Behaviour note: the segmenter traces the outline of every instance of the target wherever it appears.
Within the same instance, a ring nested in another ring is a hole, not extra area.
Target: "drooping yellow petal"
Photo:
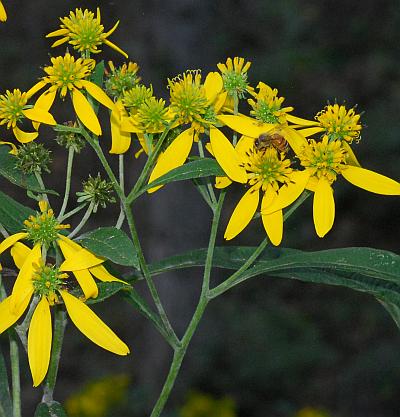
[[[15,155],[17,154],[17,148],[14,143],[10,142],[2,141],[0,141],[0,145],[8,145],[12,148],[9,152],[10,154]]]
[[[341,144],[342,144],[342,148],[345,149],[346,153],[346,162],[349,166],[350,165],[361,167],[361,166],[351,147],[348,142],[344,141],[342,141]]]
[[[13,128],[13,132],[17,140],[21,143],[28,143],[32,141],[38,137],[38,132],[25,132],[20,129],[16,126],[14,127]]]
[[[283,208],[287,207],[295,201],[301,194],[304,190],[306,186],[310,176],[310,172],[306,170],[304,171],[294,171],[290,176],[290,183],[281,187],[278,192],[277,198],[267,207],[262,210],[262,214],[270,214],[278,210],[282,210]]]
[[[19,241],[12,246],[11,251],[11,255],[13,258],[14,262],[18,269],[21,269],[26,259],[29,255],[31,251],[29,247]]]
[[[400,195],[400,183],[390,178],[372,171],[357,166],[347,165],[346,169],[342,170],[342,174],[345,179],[351,183],[356,186],[364,189],[371,192],[384,195]]]
[[[128,283],[122,280],[115,277],[107,271],[105,267],[103,265],[99,265],[89,269],[90,273],[94,275],[95,277],[101,281],[106,282],[120,282],[129,285]]]
[[[26,94],[28,99],[30,98],[39,91],[47,85],[47,82],[41,80],[33,86],[28,90],[27,94]]]
[[[242,183],[247,183],[247,173],[245,169],[241,164],[239,157],[235,149],[231,143],[226,137],[219,129],[211,127],[210,130],[210,141],[212,149],[214,156],[219,164],[230,179],[237,182]]]
[[[275,124],[271,124],[261,123],[256,120],[246,116],[242,115],[221,115],[216,117],[222,122],[235,131],[243,135],[252,137],[253,138],[257,138],[262,134],[267,133],[275,128],[276,126]]]
[[[312,128],[308,128],[299,130],[297,131],[302,135],[307,138],[308,137],[312,136],[320,132],[324,131],[324,129],[320,127],[310,127]]]
[[[219,93],[215,101],[214,102],[214,111],[217,115],[226,102],[228,92],[226,91],[224,92]]]
[[[78,89],[74,88],[72,91],[72,98],[73,106],[77,115],[83,124],[92,132],[97,136],[100,136],[102,133],[101,127],[98,119],[92,107],[85,97]]]
[[[259,190],[252,187],[245,193],[235,208],[229,221],[225,232],[224,237],[227,240],[231,240],[236,236],[248,225],[256,211],[258,206],[259,200]]]
[[[100,103],[111,110],[118,110],[114,103],[100,87],[93,83],[89,81],[85,80],[80,80],[80,82],[89,94],[94,98]]]
[[[41,257],[41,248],[40,244],[36,244],[27,257],[21,268],[13,287],[11,295],[10,308],[11,313],[17,314],[15,313],[19,310],[21,305],[25,302],[27,297],[29,298],[32,296],[34,288],[33,289],[32,278],[33,274],[35,265],[39,264]]]
[[[223,87],[223,80],[219,72],[210,72],[207,76],[204,83],[205,92],[207,99],[209,103],[213,103],[217,96],[219,94]]]
[[[215,178],[215,188],[220,189],[221,189],[225,188],[231,184],[232,184],[232,179],[231,181],[228,177],[224,177],[220,176]]]
[[[22,316],[26,309],[29,303],[31,297],[27,296],[19,306],[17,310],[11,311],[10,305],[11,301],[11,295],[3,300],[0,304],[0,334],[6,330],[10,327]]]
[[[333,190],[330,184],[325,178],[321,178],[318,182],[315,190],[313,202],[313,216],[315,228],[317,235],[322,238],[329,232],[332,227],[334,222],[335,212],[335,204],[333,194]]]
[[[56,125],[56,122],[54,118],[49,112],[45,110],[35,106],[34,108],[23,110],[23,112],[24,116],[33,121],[50,125]]]
[[[51,44],[51,48],[53,48],[61,45],[69,41],[69,37],[63,37],[65,38],[61,38],[57,40]]]
[[[297,131],[293,129],[287,127],[282,129],[282,134],[287,141],[294,152],[298,155],[302,152],[303,148],[307,146],[309,144],[308,143],[305,137]]]
[[[0,2],[0,21],[2,21],[3,22],[7,20],[7,14],[5,9],[1,1]]]
[[[283,235],[283,215],[282,210],[278,210],[270,214],[263,214],[267,207],[271,204],[270,201],[274,201],[277,196],[276,190],[275,192],[272,187],[268,186],[267,190],[264,195],[262,199],[261,206],[261,212],[262,222],[265,230],[270,240],[273,245],[277,246],[281,243]]]
[[[157,162],[151,174],[148,182],[150,183],[173,169],[183,165],[189,155],[194,139],[194,133],[193,129],[189,128],[178,135],[175,139],[159,157]],[[148,193],[153,193],[163,186],[157,186],[148,190]]]
[[[313,126],[320,125],[318,124],[320,123],[315,120],[309,120],[298,117],[288,114],[286,114],[286,120],[296,125],[303,126]]]
[[[60,271],[77,271],[90,268],[97,265],[104,263],[105,259],[97,256],[91,252],[83,248],[78,251],[74,252],[71,256],[66,258],[66,259],[60,266]]]
[[[34,108],[39,108],[46,111],[49,111],[53,104],[56,96],[57,90],[52,91],[46,90],[39,96],[35,103]]]
[[[241,160],[245,160],[246,158],[247,153],[254,148],[255,139],[251,137],[243,135],[244,136],[241,136],[235,148]]]
[[[89,307],[66,291],[59,291],[64,301],[68,313],[72,321],[79,330],[94,343],[107,350],[119,355],[127,355],[129,352],[129,348]]]
[[[111,111],[110,119],[111,133],[112,145],[109,153],[114,154],[122,154],[126,152],[129,148],[131,143],[131,135],[129,132],[121,130],[121,119],[123,115],[126,115],[126,112],[121,103],[117,103],[115,109]]]
[[[120,53],[127,59],[128,59],[128,54],[116,45],[107,39],[106,39],[102,41],[104,42],[103,43],[107,45],[116,51]]]
[[[50,358],[52,339],[52,322],[49,304],[46,298],[42,297],[35,309],[31,319],[28,335],[28,356],[29,364],[33,380],[33,386],[36,387],[44,380],[48,369]]]
[[[58,29],[46,35],[46,38],[61,36],[65,35],[69,33],[69,30],[66,28],[60,28],[62,29]]]
[[[143,131],[142,130],[139,126],[135,124],[134,120],[130,117],[126,117],[126,116],[121,118],[121,122],[120,126],[122,131],[127,132],[136,133],[140,133]]]
[[[3,240],[0,244],[0,254],[6,250],[20,240],[21,240],[27,237],[29,233],[21,232],[12,235]]]

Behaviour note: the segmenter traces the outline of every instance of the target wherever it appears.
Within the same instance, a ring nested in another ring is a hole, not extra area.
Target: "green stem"
[[[21,396],[20,375],[19,352],[18,344],[15,332],[13,331],[9,331],[10,345],[11,370],[12,378],[12,391],[13,413],[13,417],[21,417]]]
[[[218,202],[217,201],[213,187],[210,182],[206,178],[207,184],[207,188],[211,201],[214,205]],[[199,154],[201,158],[204,158],[204,151],[203,146],[201,140],[199,140],[198,143]]]
[[[91,215],[92,214],[94,205],[93,202],[91,202],[88,207],[85,213],[80,222],[76,227],[68,236],[68,237],[72,239],[84,226],[87,222]]]
[[[35,176],[39,184],[41,190],[43,191],[41,195],[41,199],[49,203],[49,201],[46,192],[45,194],[45,189],[46,189],[41,175],[39,172],[35,171]]]
[[[18,335],[25,350],[27,353],[27,333],[30,322],[34,311],[38,303],[39,299],[36,295],[32,300],[30,304],[28,312],[27,312],[23,321],[20,325],[15,326],[15,330]]]
[[[238,113],[239,98],[237,92],[235,91],[233,96],[234,106],[234,115],[237,115]],[[238,135],[235,131],[233,134],[233,141],[232,139],[233,146],[236,146],[237,142]]]
[[[49,367],[43,392],[42,402],[50,405],[53,400],[53,395],[55,387],[57,376],[62,347],[65,328],[67,323],[66,314],[59,305],[56,309],[54,321],[54,325],[53,340]]]
[[[1,223],[0,224],[0,234],[2,234],[4,238],[7,238],[9,235],[7,231]]]
[[[151,275],[143,253],[137,232],[133,217],[130,206],[126,204],[125,210],[132,240],[138,255],[139,263],[148,287],[151,295],[163,324],[168,335],[168,343],[174,348],[179,345],[179,340],[176,335],[173,329],[167,316],[163,306]]]
[[[69,212],[65,214],[61,217],[58,218],[58,221],[61,222],[77,213],[87,206],[86,203],[84,203]]]
[[[124,193],[125,186],[124,175],[124,155],[120,153],[119,158],[119,185],[123,193]],[[122,202],[120,202],[120,213],[115,227],[119,229],[121,228],[123,223],[125,219],[125,214],[124,207]]]
[[[217,205],[214,206],[214,214],[211,229],[209,242],[203,278],[202,288],[198,304],[179,346],[175,350],[172,362],[166,379],[159,397],[151,413],[151,417],[159,417],[164,408],[172,390],[179,372],[183,360],[190,342],[197,328],[209,301],[209,287],[211,270],[217,232],[222,207],[225,196],[225,191],[222,191],[219,198]]]
[[[135,185],[127,197],[128,203],[132,203],[136,197],[142,187],[144,182],[146,181],[150,174],[150,171],[153,169],[154,163],[160,152],[164,141],[169,131],[175,120],[172,120],[165,128],[152,152],[149,151],[149,155],[144,167]]]
[[[74,155],[74,149],[71,145],[68,150],[68,157],[67,164],[66,177],[65,190],[64,197],[61,209],[58,216],[58,220],[62,218],[64,215],[68,203],[70,192],[71,180],[72,170]]]

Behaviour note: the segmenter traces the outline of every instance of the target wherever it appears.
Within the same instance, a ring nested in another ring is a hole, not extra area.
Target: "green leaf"
[[[43,191],[40,186],[34,174],[30,174],[28,175],[23,173],[15,167],[15,156],[8,153],[10,149],[7,145],[0,145],[0,174],[12,183],[18,186],[38,193]],[[58,195],[55,191],[49,190],[43,190],[47,193]]]
[[[122,297],[127,300],[130,304],[144,316],[152,322],[161,333],[163,333],[164,329],[161,321],[159,317],[152,310],[147,303],[139,294],[133,287],[129,291],[121,292]]]
[[[194,161],[185,164],[179,167],[172,170],[166,174],[160,177],[144,187],[135,197],[137,197],[149,189],[156,186],[166,184],[172,182],[205,177],[226,175],[222,169],[214,159],[210,158],[201,158]]]
[[[34,416],[35,417],[67,417],[67,415],[61,404],[55,401],[53,401],[49,404],[45,403],[40,403],[36,409]]]
[[[21,231],[23,227],[23,223],[30,215],[34,215],[35,213],[33,210],[19,203],[12,198],[6,194],[0,191],[0,222],[10,234],[16,233]]]
[[[86,301],[87,304],[95,304],[103,301],[121,291],[125,292],[129,292],[131,289],[130,285],[115,281],[113,282],[96,282],[99,292],[97,298],[91,298]]]
[[[11,399],[9,389],[8,377],[7,370],[3,354],[0,348],[0,417],[7,417],[12,416],[13,413]]]
[[[132,266],[139,269],[139,264],[136,251],[132,242],[126,234],[122,230],[112,227],[102,227],[82,235],[79,239],[82,245],[97,255],[108,259],[117,264],[127,266]]]

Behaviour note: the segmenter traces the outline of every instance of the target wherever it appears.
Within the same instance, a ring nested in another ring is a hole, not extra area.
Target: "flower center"
[[[337,175],[342,171],[345,163],[346,151],[343,149],[339,140],[329,142],[328,136],[324,136],[321,142],[317,142],[312,139],[309,141],[309,145],[300,156],[301,165],[312,170],[314,175],[318,178],[325,177],[331,183],[335,180]]]
[[[144,100],[150,99],[153,95],[153,90],[152,86],[148,87],[141,85],[136,85],[128,90],[124,91],[122,100],[123,104],[131,110],[136,111],[138,107],[142,105],[146,101]]]
[[[22,111],[27,102],[26,93],[21,93],[20,89],[14,89],[13,92],[7,90],[5,95],[0,95],[0,125],[7,124],[7,128],[15,127],[18,121],[24,117]]]
[[[144,131],[149,132],[156,132],[162,130],[168,122],[167,114],[168,110],[165,106],[165,101],[162,99],[157,100],[155,97],[150,97],[149,99],[145,100],[143,104],[138,108],[138,112],[135,116],[135,120],[140,124]]]
[[[257,100],[249,99],[248,102],[253,109],[250,113],[256,118],[262,122],[272,124],[281,123],[279,124],[285,123],[286,120],[285,115],[294,109],[290,107],[281,108],[282,104],[285,99],[284,97],[278,97],[278,89],[273,89],[264,83],[260,82],[258,86],[259,92],[254,95]]]
[[[180,122],[183,124],[195,122],[202,122],[202,115],[207,111],[208,103],[204,87],[201,83],[201,73],[198,71],[188,71],[170,80],[168,78],[168,84],[170,91],[170,106],[172,110],[178,117]]]
[[[58,268],[55,265],[45,264],[42,260],[39,265],[35,265],[33,275],[33,285],[35,293],[41,296],[46,297],[50,305],[52,305],[58,301],[57,292],[62,289],[65,284],[65,279],[68,278],[68,274],[60,272]]]
[[[359,123],[360,115],[355,113],[354,107],[347,111],[344,105],[335,104],[326,106],[325,109],[317,114],[316,119],[325,130],[329,140],[344,140],[350,143],[355,139],[359,140],[362,125]]]
[[[75,62],[75,58],[68,53],[64,57],[60,56],[59,57],[51,58],[52,66],[45,67],[44,71],[49,75],[42,80],[53,85],[51,88],[52,90],[59,89],[61,96],[65,96],[68,90],[75,88],[82,88],[82,87],[79,81],[89,76],[95,65],[95,61],[91,59],[86,59],[78,58]]]
[[[289,159],[285,159],[283,153],[278,153],[276,149],[272,148],[267,148],[263,150],[259,150],[253,147],[246,155],[246,159],[244,163],[244,167],[249,173],[249,184],[252,186],[257,184],[264,192],[270,184],[276,191],[279,187],[279,183],[285,184],[290,181],[289,175],[291,174],[293,168],[290,168],[291,162]]]
[[[106,71],[106,75],[105,86],[106,90],[111,97],[121,97],[125,91],[126,91],[138,84],[141,79],[137,74],[139,68],[138,64],[133,62],[125,63],[122,66],[115,68],[112,62],[110,60],[109,65],[112,72]]]
[[[41,212],[35,215],[31,215],[28,219],[24,221],[25,228],[28,235],[28,239],[32,241],[35,244],[39,243],[47,248],[49,248],[58,238],[59,230],[68,228],[71,226],[60,224],[54,216],[53,210],[49,208],[46,201],[40,201],[39,205]]]

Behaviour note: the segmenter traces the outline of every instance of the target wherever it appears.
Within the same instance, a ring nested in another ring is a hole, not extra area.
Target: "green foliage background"
[[[49,59],[49,42],[42,36],[58,27],[58,18],[75,7],[101,8],[106,30],[119,18],[122,23],[111,39],[129,53],[131,59],[139,63],[143,80],[152,84],[159,95],[166,95],[165,79],[187,69],[215,70],[215,64],[230,56],[242,56],[252,61],[250,82],[261,80],[276,87],[298,114],[311,117],[329,101],[356,105],[365,113],[362,120],[365,125],[357,156],[366,167],[399,180],[400,76],[398,65],[398,45],[400,41],[400,8],[397,0],[335,0],[251,0],[100,1],[37,0],[33,2],[4,0],[9,16],[8,22],[0,26],[0,91],[15,88],[27,89],[34,83]],[[396,417],[399,409],[400,364],[398,352],[400,344],[398,331],[386,312],[372,298],[347,290],[273,279],[259,279],[239,286],[211,306],[192,344],[168,411],[174,417],[193,388],[222,398],[227,395],[234,399],[239,417],[289,417],[306,405],[326,408],[335,417]],[[126,371],[133,375],[129,394],[118,415],[138,417],[145,415],[161,385],[170,357],[170,352],[159,336],[124,304],[114,301],[96,307],[118,333],[133,347],[131,358],[115,358],[87,343],[71,326],[67,331],[57,395],[61,402],[96,377]],[[283,246],[314,250],[346,246],[370,246],[399,252],[399,199],[376,196],[343,184],[337,188],[337,216],[333,230],[322,241],[314,235],[310,204],[306,205],[288,223]],[[143,196],[136,209],[138,228],[143,235],[148,258],[156,260],[182,250],[206,245],[209,219],[191,185],[179,183],[170,185],[151,197]],[[195,269],[159,280],[162,297],[178,330],[185,325],[197,296],[200,282]],[[233,244],[258,244],[263,234],[256,223]],[[24,411],[28,416],[40,393],[31,389],[28,374],[25,383]],[[96,174],[95,159],[87,149],[83,155],[84,165],[75,173],[84,180],[89,167]],[[64,166],[60,158],[54,160],[55,175],[45,179],[50,188],[57,188]],[[142,162],[131,155],[131,179],[137,175]],[[8,188],[6,181],[0,180],[0,186],[25,204],[23,196]],[[113,51],[107,48],[101,56],[122,62]],[[116,208],[101,212],[106,226],[109,215],[118,212]],[[56,149],[51,135],[42,138]],[[229,204],[233,208],[238,196],[230,195]],[[222,279],[219,272],[213,276],[216,282]],[[62,52],[58,49],[50,52],[53,56]],[[72,186],[79,191],[79,180]],[[231,214],[225,209],[225,220]]]

